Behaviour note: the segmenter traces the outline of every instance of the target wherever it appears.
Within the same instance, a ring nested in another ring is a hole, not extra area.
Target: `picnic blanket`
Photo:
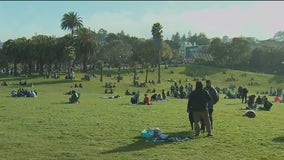
[[[140,135],[142,138],[146,138],[148,140],[146,140],[147,142],[151,141],[156,142],[173,142],[177,141],[179,142],[183,141],[186,141],[193,138],[189,137],[171,137],[165,134],[163,134],[159,128],[147,128],[142,131]]]

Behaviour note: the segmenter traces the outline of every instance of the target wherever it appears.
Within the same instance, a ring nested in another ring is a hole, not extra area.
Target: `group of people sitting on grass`
[[[131,101],[130,99],[131,104],[136,104],[151,105],[152,104],[150,99],[147,94],[144,94],[144,97],[143,102],[140,102],[139,99],[140,93],[138,90],[131,99]]]
[[[162,91],[162,94],[155,93],[156,92],[154,88],[153,90],[154,90],[154,94],[150,97],[148,97],[147,91],[144,95],[144,97],[143,102],[139,102],[140,91],[139,93],[139,91],[130,93],[127,89],[126,91],[126,95],[133,95],[135,96],[131,97],[131,101],[130,99],[131,104],[145,104],[149,105],[152,104],[151,101],[165,101],[167,100],[167,96],[166,96],[164,88]]]
[[[105,94],[113,94],[113,92],[114,94],[113,89],[108,90],[107,87],[104,91]]]
[[[257,99],[255,95],[251,95],[249,97],[248,96],[247,105],[245,109],[252,110],[257,110],[255,109],[261,110],[270,111],[270,110],[273,105],[271,102],[269,102],[267,97],[265,96],[262,97],[258,96]],[[261,106],[258,105],[263,105],[263,107]]]
[[[136,92],[131,92],[127,89],[125,92],[125,95],[135,95]]]
[[[37,92],[34,90],[28,90],[21,88],[20,88],[16,91],[17,90],[12,90],[11,95],[13,97],[37,97]]]
[[[83,86],[81,82],[79,85],[76,83],[75,83],[73,88],[75,89],[82,88],[83,88]]]
[[[151,100],[154,101],[166,101],[167,99],[167,97],[163,88],[162,93],[163,94],[159,94],[155,93],[151,96]]]

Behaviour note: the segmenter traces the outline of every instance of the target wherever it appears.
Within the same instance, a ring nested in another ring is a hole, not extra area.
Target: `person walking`
[[[208,103],[211,99],[210,95],[209,94],[206,90],[203,89],[203,86],[201,81],[197,81],[196,84],[195,90],[189,95],[187,107],[187,111],[188,113],[192,112],[193,113],[194,125],[195,135],[197,138],[200,134],[200,129],[199,122],[202,121],[205,125],[207,133],[208,133],[207,136],[213,136],[212,132],[211,131],[211,126],[209,118],[208,109]]]
[[[211,85],[211,81],[210,80],[206,80],[206,86],[203,88],[209,93],[211,97],[211,99],[208,103],[208,108],[209,116],[211,124],[211,129],[213,129],[213,120],[212,116],[213,112],[213,107],[219,100],[219,95],[216,89]]]

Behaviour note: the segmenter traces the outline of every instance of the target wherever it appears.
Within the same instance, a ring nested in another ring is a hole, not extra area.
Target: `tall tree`
[[[173,34],[171,40],[176,43],[179,44],[181,40],[181,38],[179,32],[177,32],[174,36]]]
[[[64,30],[71,30],[71,34],[73,38],[74,32],[75,30],[80,28],[83,27],[83,23],[82,19],[77,13],[73,12],[69,12],[64,14],[62,19],[61,20],[61,28]]]
[[[71,72],[71,67],[73,63],[76,58],[75,48],[72,46],[67,46],[69,47],[65,47],[64,52],[64,54],[66,58],[65,57],[66,62],[68,65],[68,75],[70,78]]]
[[[96,39],[98,40],[100,44],[104,44],[105,42],[105,40],[108,34],[107,30],[106,30],[102,28],[100,29],[99,30],[96,35]]]
[[[198,39],[198,37],[196,33],[194,35],[189,38],[189,42],[193,45],[197,43]]]
[[[208,53],[214,57],[214,60],[213,60],[215,64],[220,65],[224,65],[226,62],[226,58],[228,55],[226,51],[225,44],[223,44],[220,38],[217,38],[213,39],[211,43],[209,48]]]
[[[197,43],[196,41],[197,45],[206,45],[210,44],[210,39],[208,39],[205,33],[200,33],[197,38]]]
[[[61,65],[64,64],[65,60],[66,56],[65,58],[64,51],[65,47],[71,46],[72,45],[71,40],[73,38],[68,35],[65,35],[65,36],[58,38],[55,40],[55,46],[54,51],[56,55],[55,62],[54,60],[55,65],[55,69],[60,71],[61,69]]]
[[[87,64],[91,57],[95,55],[95,51],[98,47],[99,45],[95,39],[96,38],[92,35],[92,31],[89,29],[85,28],[81,28],[75,31],[76,35],[75,40],[76,38],[75,44],[76,46],[78,59],[79,57],[83,64],[83,72],[86,72],[87,70]]]
[[[6,41],[5,41],[2,48],[3,48],[3,54],[8,58],[8,62],[13,63],[14,67],[14,74],[16,71],[17,67],[17,63],[19,63],[19,57],[18,59],[19,55],[18,57],[17,53],[18,55],[17,48],[15,40],[10,39]]]
[[[6,55],[5,56],[4,52],[2,48],[0,48],[0,58],[1,56],[0,63],[0,67],[4,67],[7,68],[8,64],[8,59]]]
[[[154,45],[157,51],[158,55],[158,79],[157,83],[161,83],[161,74],[160,69],[161,59],[161,55],[162,45],[163,37],[162,33],[163,33],[162,29],[162,25],[160,23],[157,23],[153,24],[152,28],[152,32],[154,43]]]
[[[104,81],[103,80],[103,72],[104,62],[101,60],[99,60],[97,64],[98,69],[99,67],[100,73],[100,82]]]
[[[16,74],[18,69],[17,66],[17,64],[24,61],[25,55],[27,52],[28,47],[27,46],[27,39],[24,37],[20,38],[18,38],[14,40],[7,40],[3,45],[3,51],[4,55],[8,58],[8,62],[13,63],[13,70],[14,76],[17,76],[17,74]]]
[[[251,55],[251,45],[249,41],[245,38],[241,37],[235,37],[237,38],[233,38],[230,49],[230,54],[228,63],[230,63],[232,65],[246,65]]]
[[[171,60],[173,56],[173,53],[171,47],[165,42],[161,42],[163,43],[162,46],[162,53],[161,58],[165,63],[165,68],[167,66],[167,62]]]
[[[37,35],[32,37],[32,41],[34,48],[35,55],[36,59],[39,64],[40,70],[39,69],[40,74],[43,74],[44,70],[44,64],[49,64],[49,69],[50,71],[51,64],[54,60],[55,57],[54,46],[55,41],[54,40],[51,36],[43,35]]]

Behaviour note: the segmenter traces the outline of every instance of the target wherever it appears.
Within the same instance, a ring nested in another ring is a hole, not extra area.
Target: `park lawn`
[[[226,87],[233,84],[238,85],[246,85],[252,76],[260,85],[251,87],[249,95],[259,90],[267,90],[271,86],[284,88],[280,77],[276,76],[229,70],[217,69],[211,69],[212,72],[201,75],[192,72],[196,66],[166,69],[162,68],[162,83],[154,85],[148,84],[148,88],[136,88],[132,86],[132,74],[123,74],[123,80],[117,84],[113,94],[104,94],[104,88],[105,82],[116,82],[110,77],[104,77],[104,82],[99,82],[99,78],[91,79],[91,81],[79,81],[83,74],[78,74],[76,81],[45,79],[41,77],[26,78],[29,83],[34,83],[26,89],[35,89],[40,95],[36,98],[10,98],[10,90],[19,88],[18,82],[19,78],[2,78],[0,81],[7,80],[11,84],[7,87],[0,87],[0,159],[10,160],[25,159],[75,159],[96,159],[100,160],[119,159],[230,159],[272,159],[279,160],[284,158],[284,103],[273,103],[272,111],[256,111],[257,117],[252,119],[241,116],[246,111],[240,109],[246,106],[238,99],[223,99],[225,95],[221,94],[220,99],[214,110],[214,124],[213,137],[206,137],[206,132],[199,138],[181,142],[153,142],[140,138],[140,132],[148,127],[159,127],[164,134],[175,137],[185,137],[193,135],[187,119],[186,107],[187,99],[176,99],[169,97],[167,102],[154,102],[151,106],[137,105],[130,105],[130,96],[124,96],[125,90],[135,91],[139,90],[142,98],[147,89],[156,89],[158,93],[163,89],[169,90],[171,83],[166,80],[170,78],[181,80],[184,85],[186,77],[194,85],[193,77],[201,78],[205,76],[210,79],[215,86]],[[81,93],[80,104],[67,104],[69,95],[64,95],[76,83],[82,83],[84,88],[77,90]],[[231,75],[239,79],[234,82],[225,82],[224,80]],[[102,98],[117,94],[121,95],[120,99],[110,99]],[[149,80],[156,80],[156,72],[149,73]],[[140,81],[144,80],[145,73],[139,73]],[[205,67],[199,67],[201,71],[209,69]],[[174,73],[170,74],[171,69]],[[272,100],[273,96],[268,98]]]

